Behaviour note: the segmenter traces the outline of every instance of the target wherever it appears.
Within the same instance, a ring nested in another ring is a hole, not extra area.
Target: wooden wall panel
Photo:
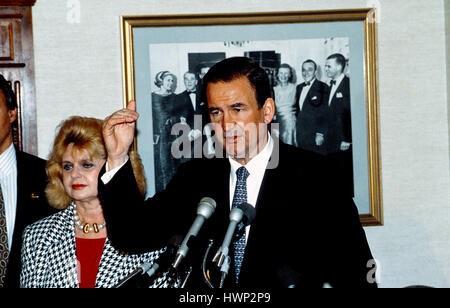
[[[18,106],[18,120],[14,125],[14,143],[22,150],[31,154],[37,155],[37,133],[35,92],[34,69],[34,61],[31,5],[36,1],[10,1],[2,1],[0,8],[0,72],[10,83],[16,94]]]

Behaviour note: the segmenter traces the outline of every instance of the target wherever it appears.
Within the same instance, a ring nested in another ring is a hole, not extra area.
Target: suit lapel
[[[218,162],[217,171],[216,169],[217,174],[221,174],[220,182],[214,185],[218,191],[213,195],[217,194],[215,198],[216,201],[224,200],[223,203],[217,204],[215,216],[217,220],[217,226],[219,226],[217,234],[219,239],[224,234],[221,234],[220,226],[227,225],[229,221],[230,207],[231,202],[230,197],[230,172],[231,168],[228,159],[219,159]]]
[[[29,221],[33,214],[27,207],[28,202],[31,198],[35,197],[39,197],[39,192],[31,192],[31,189],[29,187],[29,181],[30,175],[27,176],[26,172],[28,165],[21,152],[16,149],[17,173],[17,190],[16,213],[15,222],[14,226],[13,243],[21,242],[22,238],[22,232],[27,223],[25,222]]]
[[[336,101],[338,93],[342,93],[340,94],[344,96],[348,95],[347,91],[349,83],[349,80],[347,76],[345,76],[337,88],[335,92],[331,101],[330,106],[331,107],[336,104]],[[331,92],[331,88],[330,86],[330,90]]]
[[[26,173],[23,171],[27,168],[26,163],[21,154],[21,152],[16,150],[17,172],[17,195],[16,218],[16,223],[21,219],[20,215],[26,215],[27,211],[24,208],[26,203],[25,199],[32,196],[28,196],[28,192],[25,183],[27,183],[26,178]]]
[[[264,175],[259,192],[255,207],[256,211],[256,216],[251,226],[244,255],[243,263],[241,269],[241,275],[240,279],[246,280],[251,279],[247,270],[248,264],[250,262],[255,262],[254,248],[256,241],[258,241],[255,234],[260,234],[259,228],[261,228],[259,217],[271,217],[272,206],[275,206],[272,197],[274,195],[272,190],[275,185],[277,169],[278,165],[273,165],[269,162]],[[278,161],[280,141],[276,138],[273,138],[274,144],[273,152],[270,160],[274,160]],[[249,257],[253,257],[253,260],[249,261]],[[232,266],[232,270],[234,271],[234,266]]]

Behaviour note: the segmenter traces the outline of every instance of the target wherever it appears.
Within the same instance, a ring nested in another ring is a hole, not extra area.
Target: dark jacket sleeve
[[[373,266],[374,258],[371,252],[365,232],[361,224],[358,210],[354,202],[352,197],[345,193],[345,190],[341,183],[342,179],[330,176],[326,176],[325,182],[327,187],[322,200],[324,210],[328,212],[325,219],[324,223],[327,227],[327,252],[323,255],[334,256],[326,264],[327,278],[328,282],[334,287],[369,288],[378,286],[369,278],[369,273]],[[327,163],[323,162],[326,168]]]
[[[166,245],[172,236],[186,233],[195,215],[195,198],[188,193],[194,180],[187,176],[182,165],[182,172],[177,172],[164,190],[145,200],[140,193],[133,173],[132,164],[128,161],[105,186],[100,176],[105,172],[100,173],[98,188],[107,227],[108,237],[115,248],[127,253],[141,253],[158,249]]]
[[[366,288],[377,287],[377,283],[372,283],[370,272],[373,268],[374,258],[372,254],[363,228],[361,224],[357,208],[351,196],[345,194],[338,178],[329,176],[329,163],[324,157],[310,153],[309,157],[303,152],[302,162],[305,166],[299,175],[308,180],[302,183],[311,198],[304,196],[305,204],[297,205],[298,210],[293,212],[287,221],[291,226],[291,233],[305,238],[296,245],[309,248],[307,253],[298,255],[294,254],[292,262],[299,271],[304,274],[303,278],[306,286],[327,284],[337,288]],[[295,243],[295,238],[290,240]]]

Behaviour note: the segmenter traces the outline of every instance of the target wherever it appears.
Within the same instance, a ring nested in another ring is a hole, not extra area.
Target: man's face
[[[186,75],[185,73],[184,80],[185,86],[188,91],[195,91],[196,89],[197,84],[197,80],[195,74],[187,73]]]
[[[328,78],[335,79],[341,74],[342,70],[342,66],[338,64],[337,64],[335,59],[329,59],[326,61],[325,68],[325,73],[326,73]]]
[[[305,82],[310,82],[315,78],[315,74],[316,72],[314,64],[310,62],[307,62],[303,64],[302,69],[302,75]]]
[[[17,113],[17,109],[12,110],[8,110],[5,97],[2,91],[0,89],[0,154],[4,152],[12,143],[13,140],[11,124],[16,120]]]
[[[227,153],[234,159],[242,164],[246,164],[249,160],[255,156],[263,149],[267,142],[267,125],[272,121],[275,110],[275,104],[272,98],[268,98],[262,108],[258,108],[255,91],[246,77],[242,77],[228,82],[220,82],[207,84],[207,98],[211,121],[214,127],[217,138]]]

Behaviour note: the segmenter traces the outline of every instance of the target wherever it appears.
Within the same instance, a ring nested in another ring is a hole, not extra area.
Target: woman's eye
[[[94,164],[92,163],[83,163],[83,168],[88,169],[92,168],[93,166],[94,168]]]
[[[70,171],[72,169],[72,165],[70,164],[64,164],[63,166],[63,170],[68,171]]]

